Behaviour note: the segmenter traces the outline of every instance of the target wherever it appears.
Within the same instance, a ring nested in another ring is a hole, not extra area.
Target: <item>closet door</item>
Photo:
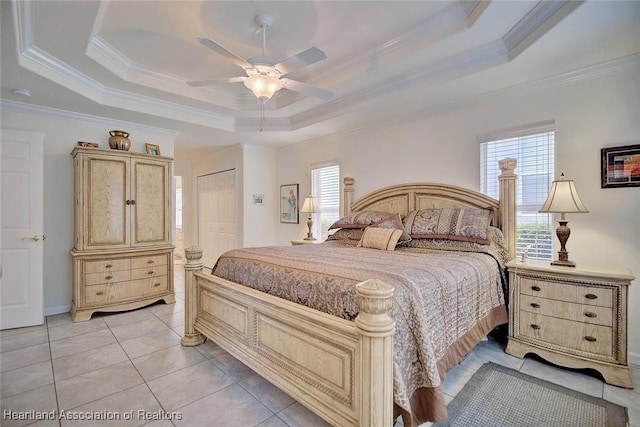
[[[198,234],[199,240],[198,245],[203,249],[203,264],[207,269],[212,268],[220,255],[225,252],[236,247],[236,170],[232,169],[198,177]]]
[[[171,217],[169,192],[170,188],[170,165],[166,162],[143,159],[131,159],[132,177],[131,195],[132,227],[131,245],[135,247],[170,243],[170,235]]]
[[[75,183],[84,189],[83,193],[84,203],[80,203],[83,220],[82,222],[84,229],[81,234],[84,240],[83,250],[125,248],[130,246],[130,210],[126,201],[131,199],[130,195],[129,174],[130,162],[129,158],[95,154],[84,156],[82,173],[75,178],[83,181]]]

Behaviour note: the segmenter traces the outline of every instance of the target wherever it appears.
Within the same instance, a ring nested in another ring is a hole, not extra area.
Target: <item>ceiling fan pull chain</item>
[[[262,103],[261,106],[261,116],[260,127],[259,131],[262,132],[263,130],[263,125],[265,122],[266,121],[264,111],[264,103]]]

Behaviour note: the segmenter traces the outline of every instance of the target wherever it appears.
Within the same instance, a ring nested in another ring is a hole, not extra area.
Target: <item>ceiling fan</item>
[[[222,83],[232,83],[243,82],[246,87],[251,90],[258,99],[265,103],[272,97],[274,93],[283,88],[322,99],[327,100],[333,96],[332,92],[298,81],[287,78],[286,75],[293,71],[317,62],[327,58],[324,52],[316,47],[310,48],[277,63],[273,60],[265,56],[266,44],[266,29],[272,24],[272,18],[264,14],[258,14],[255,19],[262,31],[262,56],[258,56],[245,60],[211,39],[207,38],[197,38],[200,43],[230,60],[245,71],[247,76],[213,79],[187,82],[189,86],[198,87]]]

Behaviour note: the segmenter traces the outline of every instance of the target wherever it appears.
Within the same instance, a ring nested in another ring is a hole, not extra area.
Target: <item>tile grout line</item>
[[[47,341],[49,352],[49,360],[51,365],[53,385],[55,398],[56,402],[56,414],[60,414],[60,405],[59,401],[55,370],[53,362],[53,358],[51,346],[51,342],[49,332],[49,321],[47,317],[45,317],[45,322],[47,337]],[[60,417],[57,417],[58,426],[61,426],[61,421]]]

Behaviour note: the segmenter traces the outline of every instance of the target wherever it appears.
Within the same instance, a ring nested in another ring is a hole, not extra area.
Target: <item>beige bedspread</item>
[[[395,288],[391,313],[396,323],[394,339],[394,401],[402,409],[405,425],[410,426],[425,421],[438,421],[446,418],[446,406],[441,386],[446,371],[460,361],[473,346],[494,327],[507,321],[501,272],[498,263],[492,256],[482,253],[443,251],[398,247],[394,252],[354,247],[352,242],[332,241],[314,245],[236,249],[224,254],[213,269],[212,274],[327,313],[351,320],[358,315],[355,284],[371,278],[381,279]]]

